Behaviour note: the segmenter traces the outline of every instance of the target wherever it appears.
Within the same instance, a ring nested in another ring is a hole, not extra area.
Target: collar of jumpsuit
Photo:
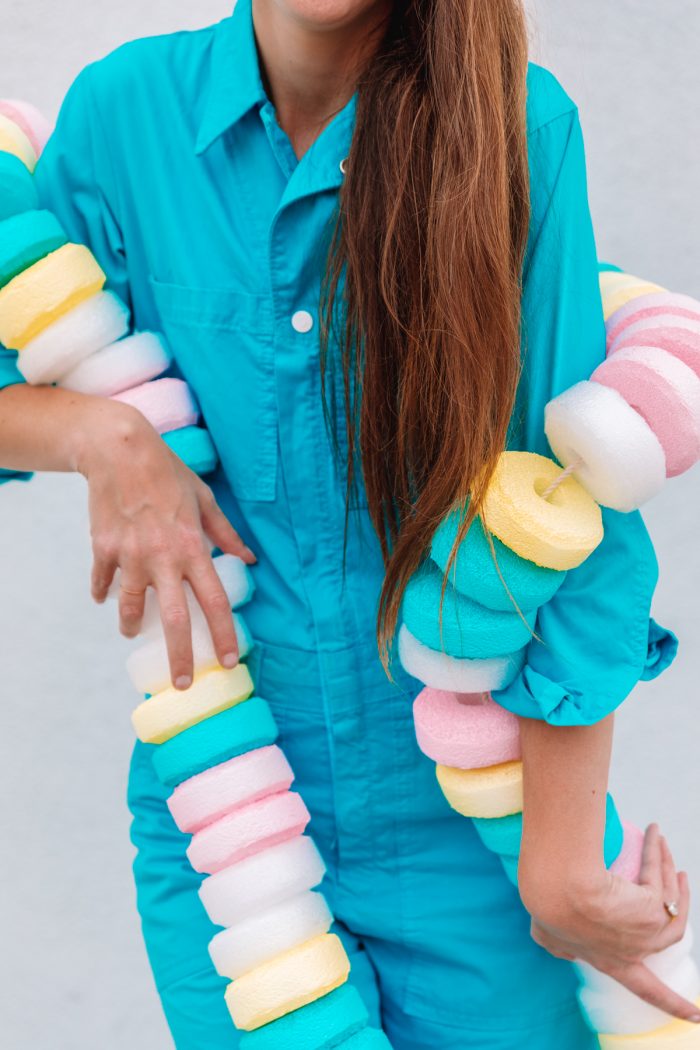
[[[266,93],[261,76],[252,15],[252,0],[237,0],[232,16],[219,24],[211,53],[210,80],[205,108],[197,136],[195,150],[199,156],[216,140],[253,109],[257,107],[269,139],[270,146],[288,182],[288,188],[279,206],[304,196],[337,188],[341,185],[354,122],[357,97],[356,93],[335,116],[301,159],[297,159],[287,136],[278,124],[274,108]]]

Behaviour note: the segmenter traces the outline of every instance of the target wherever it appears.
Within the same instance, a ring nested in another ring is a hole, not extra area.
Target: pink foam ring
[[[652,327],[637,331],[628,336],[625,332],[624,338],[617,342],[612,350],[611,355],[621,350],[636,346],[650,346],[662,349],[676,357],[693,370],[700,379],[700,324],[697,331],[674,325],[665,327]]]
[[[30,141],[38,157],[43,150],[53,130],[53,126],[35,106],[28,102],[21,100],[2,98],[0,102],[0,113],[12,120],[18,125]]]
[[[193,868],[199,873],[214,874],[239,861],[303,833],[310,819],[309,813],[300,795],[294,792],[287,791],[279,794],[269,796],[237,809],[203,828],[195,834],[187,850],[188,857]]]
[[[482,768],[520,758],[520,736],[518,718],[496,703],[488,693],[474,694],[461,694],[425,687],[414,701],[413,711],[417,741],[422,752],[439,764],[462,769]]]
[[[667,477],[678,476],[690,468],[700,457],[700,379],[688,366],[662,349],[651,347],[634,347],[616,351],[594,371],[590,380],[616,390],[645,420],[656,436],[665,452]]]
[[[285,756],[278,746],[273,745],[257,749],[215,766],[180,784],[167,801],[172,816],[181,832],[193,834],[232,811],[271,795],[287,791],[295,778]]]
[[[632,321],[616,338],[608,347],[607,352],[608,356],[616,350],[623,341],[628,342],[636,339],[638,335],[657,328],[674,328],[700,335],[700,318],[690,317],[666,313],[662,313]]]
[[[606,322],[606,340],[609,348],[631,323],[661,315],[672,315],[700,319],[700,301],[688,296],[671,292],[654,292],[632,300],[613,313]]]
[[[641,871],[645,834],[640,828],[633,824],[622,820],[624,834],[622,848],[620,853],[610,868],[611,873],[632,882],[637,882]]]
[[[180,379],[171,377],[166,377],[141,384],[128,390],[112,395],[112,399],[118,400],[131,405],[139,410],[160,434],[196,423],[199,417],[198,409],[192,393],[187,383]]]

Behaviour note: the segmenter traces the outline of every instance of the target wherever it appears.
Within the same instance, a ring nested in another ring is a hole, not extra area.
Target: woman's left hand
[[[603,868],[595,877],[583,880],[559,879],[551,872],[522,872],[520,889],[522,898],[532,918],[531,934],[537,943],[559,958],[584,961],[612,977],[645,1001],[672,1015],[687,1021],[700,1022],[699,1007],[675,993],[650,971],[644,960],[648,957],[680,941],[686,929],[689,907],[689,887],[686,873],[677,873],[668,845],[656,825],[650,825],[646,832],[641,872],[638,884],[614,875]],[[664,905],[671,902],[677,903],[679,915],[671,919]]]

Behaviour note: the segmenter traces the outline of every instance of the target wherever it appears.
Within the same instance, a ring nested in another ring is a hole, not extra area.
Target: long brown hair
[[[347,435],[348,500],[357,483],[358,452],[372,521],[379,537],[386,567],[376,624],[380,649],[385,664],[405,586],[425,554],[437,525],[453,506],[469,500],[457,541],[461,540],[479,509],[488,481],[505,444],[519,377],[521,273],[529,219],[529,193],[525,119],[527,36],[520,0],[397,0],[381,44],[359,81],[355,128],[322,290],[322,371],[325,406],[328,410],[328,373],[336,318],[343,317],[335,345],[341,371]]]

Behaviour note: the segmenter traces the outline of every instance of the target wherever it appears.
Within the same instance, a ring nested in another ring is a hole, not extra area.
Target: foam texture
[[[522,762],[514,761],[480,769],[463,770],[441,765],[436,766],[438,782],[450,806],[464,816],[483,818],[500,818],[523,810],[523,787]]]
[[[41,154],[53,130],[53,126],[35,106],[27,101],[8,98],[2,98],[0,102],[0,113],[14,122],[22,130],[29,140],[37,157]]]
[[[114,395],[114,399],[137,408],[160,434],[197,423],[199,412],[193,395],[187,383],[179,378],[167,377],[146,383]]]
[[[69,243],[52,252],[16,277],[0,291],[0,340],[10,349],[21,350],[55,321],[101,289],[107,277],[86,246]]]
[[[366,1028],[342,1044],[341,1050],[392,1050],[391,1045],[387,1037],[383,1032],[376,1029]]]
[[[219,554],[212,558],[213,566],[224,588],[232,608],[236,608],[248,602],[254,593],[254,580],[248,567],[238,556],[230,554]],[[140,634],[150,637],[162,637],[163,630],[157,594],[154,588],[149,587],[146,592],[144,612]],[[196,617],[197,613],[204,615],[188,580],[184,580],[183,585],[191,618]],[[121,574],[118,568],[107,593],[108,598],[117,600],[119,596]]]
[[[173,687],[166,688],[147,699],[132,712],[132,723],[139,739],[149,744],[162,744],[193,726],[245,700],[252,694],[254,686],[248,668],[242,663],[231,669],[219,668],[197,675],[188,690],[178,690]]]
[[[31,175],[22,161],[13,154],[5,152],[0,152],[0,221],[39,207],[38,195]]]
[[[637,332],[628,338],[623,338],[616,343],[609,356],[614,359],[617,351],[633,347],[642,347],[646,346],[655,347],[664,351],[681,361],[693,371],[696,376],[700,379],[700,323],[696,332],[680,326],[651,326]]]
[[[496,557],[496,563],[481,518],[477,516],[460,545],[449,572],[449,581],[457,590],[490,609],[514,612],[514,605],[526,614],[549,601],[566,577],[564,572],[543,567],[521,557],[495,537],[491,537]],[[431,556],[440,569],[445,573],[462,516],[462,510],[454,510],[438,527],[432,541]]]
[[[519,759],[521,755],[519,723],[517,717],[498,704],[486,693],[466,695],[426,688],[414,700],[413,711],[417,740],[422,752],[439,764],[464,769],[479,768]]]
[[[603,307],[604,317],[606,321],[616,312],[627,304],[649,294],[664,291],[662,287],[650,282],[640,282],[621,286],[603,297]]]
[[[671,1017],[663,1011],[640,999],[617,981],[586,963],[577,962],[576,968],[585,982],[579,991],[579,1000],[589,1022],[597,1031],[620,1036],[633,1036],[639,1033],[652,1032],[670,1023]],[[682,940],[669,948],[648,957],[645,962],[649,969],[666,985],[679,995],[693,1002],[700,998],[700,973],[691,955],[692,945],[692,933],[688,927]]]
[[[251,803],[267,796],[288,790],[293,782],[294,776],[286,757],[279,747],[274,745],[252,751],[213,767],[179,785],[167,801],[173,819],[182,832],[192,834],[238,807]]]
[[[30,140],[17,123],[4,114],[0,113],[0,150],[13,155],[19,159],[30,173],[33,173],[37,160],[37,155]]]
[[[631,322],[625,330],[608,348],[608,357],[623,343],[630,345],[637,345],[637,339],[650,331],[661,328],[670,328],[697,336],[700,335],[700,318],[694,318],[669,314],[660,314]]]
[[[601,1050],[700,1050],[700,1025],[678,1020],[674,1021],[654,1031],[637,1035],[621,1036],[602,1034],[598,1036]],[[700,1010],[700,998],[697,1003]]]
[[[317,892],[306,891],[277,905],[262,913],[254,914],[243,922],[216,935],[209,944],[209,951],[216,970],[222,976],[234,980],[240,977],[277,956],[329,931],[333,922],[333,917],[323,896]]]
[[[308,1005],[250,1033],[243,1034],[240,1043],[240,1050],[328,1050],[347,1045],[346,1041],[365,1030],[369,1020],[368,1012],[357,990],[351,984],[344,984],[337,989]]]
[[[135,688],[140,692],[149,693],[156,693],[168,688],[171,681],[167,644],[162,630],[150,637],[138,648],[132,651],[126,662],[127,671]],[[200,606],[191,609],[191,633],[195,676],[220,667],[208,624]],[[240,657],[244,659],[252,647],[252,640],[245,623],[239,614],[233,614],[233,620]]]
[[[521,556],[546,567],[563,570],[579,566],[602,541],[603,529],[600,509],[585,489],[572,477],[566,478],[546,501],[539,495],[562,473],[557,464],[543,456],[528,452],[508,451],[502,453],[484,499],[483,516],[486,526],[497,535],[502,542]]]
[[[644,832],[634,824],[623,821],[624,837],[621,852],[611,867],[612,873],[633,882],[638,882],[641,871],[643,852],[645,837]]]
[[[296,792],[286,791],[262,799],[234,810],[215,822],[204,827],[194,835],[187,849],[187,855],[194,870],[201,873],[213,874],[269,847],[302,834],[311,817],[300,795]]]
[[[424,646],[402,623],[398,636],[398,648],[401,664],[408,673],[423,683],[436,689],[464,693],[479,693],[504,688],[513,681],[524,665],[526,648],[510,655],[488,659],[460,659]]]
[[[573,386],[548,403],[545,409],[545,432],[555,455],[565,467],[581,458],[583,462],[574,469],[574,476],[599,504],[626,513],[637,509],[659,492],[666,481],[666,459],[661,443],[647,423],[617,391],[597,383],[585,381]]]
[[[626,304],[607,319],[606,326],[606,339],[608,348],[625,333],[626,329],[637,321],[657,317],[661,315],[693,318],[700,322],[700,302],[688,296],[669,292],[658,292],[637,298]]]
[[[84,360],[62,378],[60,385],[64,387],[81,393],[108,397],[153,379],[167,369],[172,359],[161,337],[152,332],[140,332],[107,346]]]
[[[117,296],[110,292],[98,292],[57,319],[25,346],[17,360],[18,368],[28,382],[33,384],[57,382],[68,372],[89,356],[126,334],[129,326],[129,309]]]
[[[203,880],[198,892],[207,913],[213,924],[228,927],[244,921],[253,913],[267,910],[320,884],[326,871],[324,863],[313,841],[306,836],[297,836],[238,862]]]
[[[200,426],[191,425],[163,433],[163,439],[171,449],[192,471],[201,476],[208,474],[215,469],[218,463],[218,455],[210,434],[206,429]]]
[[[66,244],[67,237],[59,222],[51,212],[44,210],[32,210],[14,216],[0,223],[0,288],[6,285],[23,271],[32,266],[47,255]]]
[[[591,380],[615,390],[643,417],[658,439],[664,451],[667,477],[678,476],[690,468],[700,456],[700,379],[686,364],[662,350],[652,347],[631,347],[618,350],[593,372]]]
[[[419,641],[431,648],[461,659],[486,659],[507,655],[527,645],[531,639],[535,618],[535,611],[522,616],[514,611],[496,611],[483,606],[458,591],[448,582],[442,598],[443,572],[429,559],[412,575],[405,592],[403,606],[403,618],[407,628]]]
[[[163,785],[171,788],[213,766],[249,751],[275,743],[278,735],[277,727],[269,706],[261,697],[252,697],[246,701],[205,720],[169,740],[154,751],[152,760],[156,774]]]
[[[347,980],[350,964],[341,942],[335,934],[324,934],[279,956],[229,985],[226,992],[226,1001],[236,1027],[248,1031],[258,1028],[310,1003],[334,990]]]

